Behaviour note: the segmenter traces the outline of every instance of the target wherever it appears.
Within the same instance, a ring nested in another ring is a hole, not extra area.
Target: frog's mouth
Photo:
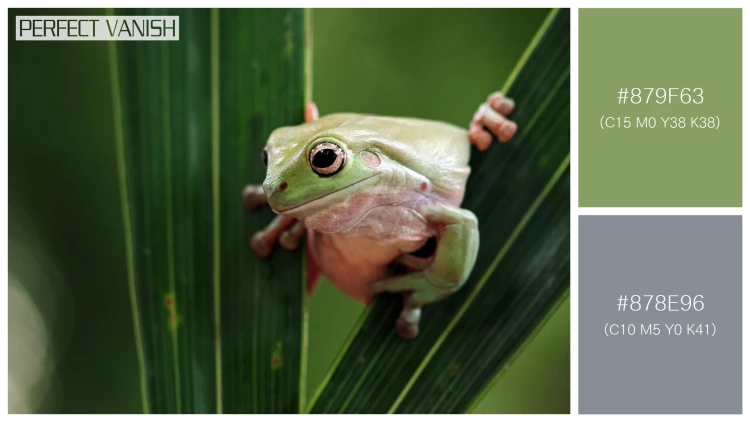
[[[274,210],[280,215],[288,213],[292,211],[297,210],[302,207],[313,203],[327,197],[337,193],[345,190],[351,187],[359,184],[367,180],[377,176],[383,172],[379,172],[338,189],[316,198],[297,205],[292,207],[281,210]]]

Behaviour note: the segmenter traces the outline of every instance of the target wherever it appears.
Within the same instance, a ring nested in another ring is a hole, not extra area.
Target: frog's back
[[[346,113],[327,115],[315,121],[298,126],[294,130],[307,129],[308,139],[329,136],[343,140],[355,153],[370,147],[375,147],[394,160],[428,178],[434,184],[434,192],[439,195],[454,196],[458,192],[463,192],[470,171],[469,162],[471,146],[467,131],[451,124],[435,121],[414,118],[392,117]],[[273,134],[283,136],[282,132]]]

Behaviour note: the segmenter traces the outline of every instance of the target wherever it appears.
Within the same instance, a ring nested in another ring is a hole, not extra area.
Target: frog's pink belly
[[[308,235],[309,247],[319,271],[341,292],[354,299],[366,304],[372,299],[369,284],[387,277],[390,264],[397,258],[405,253],[415,251],[422,245],[423,240],[383,242],[360,236],[341,236],[309,231]]]
[[[426,199],[423,195],[414,196],[409,192],[401,194],[378,195],[369,193],[353,195],[336,206],[329,207],[324,211],[307,217],[304,222],[308,230],[309,249],[319,271],[324,276],[343,293],[363,303],[368,303],[372,296],[368,285],[387,277],[391,264],[400,256],[416,251],[423,245],[425,241],[436,234],[435,228],[416,210],[418,202]],[[383,205],[384,200],[392,203]]]

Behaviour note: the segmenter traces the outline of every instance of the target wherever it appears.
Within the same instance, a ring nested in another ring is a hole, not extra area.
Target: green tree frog
[[[247,208],[256,209],[267,203],[279,216],[249,240],[251,248],[259,257],[268,257],[277,242],[288,250],[296,249],[306,233],[308,260],[308,294],[312,292],[321,275],[347,296],[366,304],[380,292],[401,292],[404,298],[403,309],[396,323],[396,331],[404,340],[417,337],[422,307],[446,297],[460,288],[468,278],[474,266],[479,246],[478,224],[474,213],[460,207],[470,171],[469,162],[471,144],[484,151],[491,145],[493,133],[501,142],[510,141],[518,126],[507,118],[515,106],[512,100],[497,92],[490,95],[476,112],[467,130],[445,123],[420,119],[344,113],[318,118],[315,104],[306,107],[306,122],[298,126],[278,128],[272,133],[261,156],[267,170],[264,184],[245,186],[242,199]]]

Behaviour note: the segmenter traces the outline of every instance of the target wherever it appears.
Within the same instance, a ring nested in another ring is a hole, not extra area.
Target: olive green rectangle
[[[742,203],[741,61],[742,9],[580,9],[579,14],[579,207],[740,207]],[[628,92],[628,101],[618,99],[625,88]],[[640,98],[634,97],[634,88],[640,88]]]

